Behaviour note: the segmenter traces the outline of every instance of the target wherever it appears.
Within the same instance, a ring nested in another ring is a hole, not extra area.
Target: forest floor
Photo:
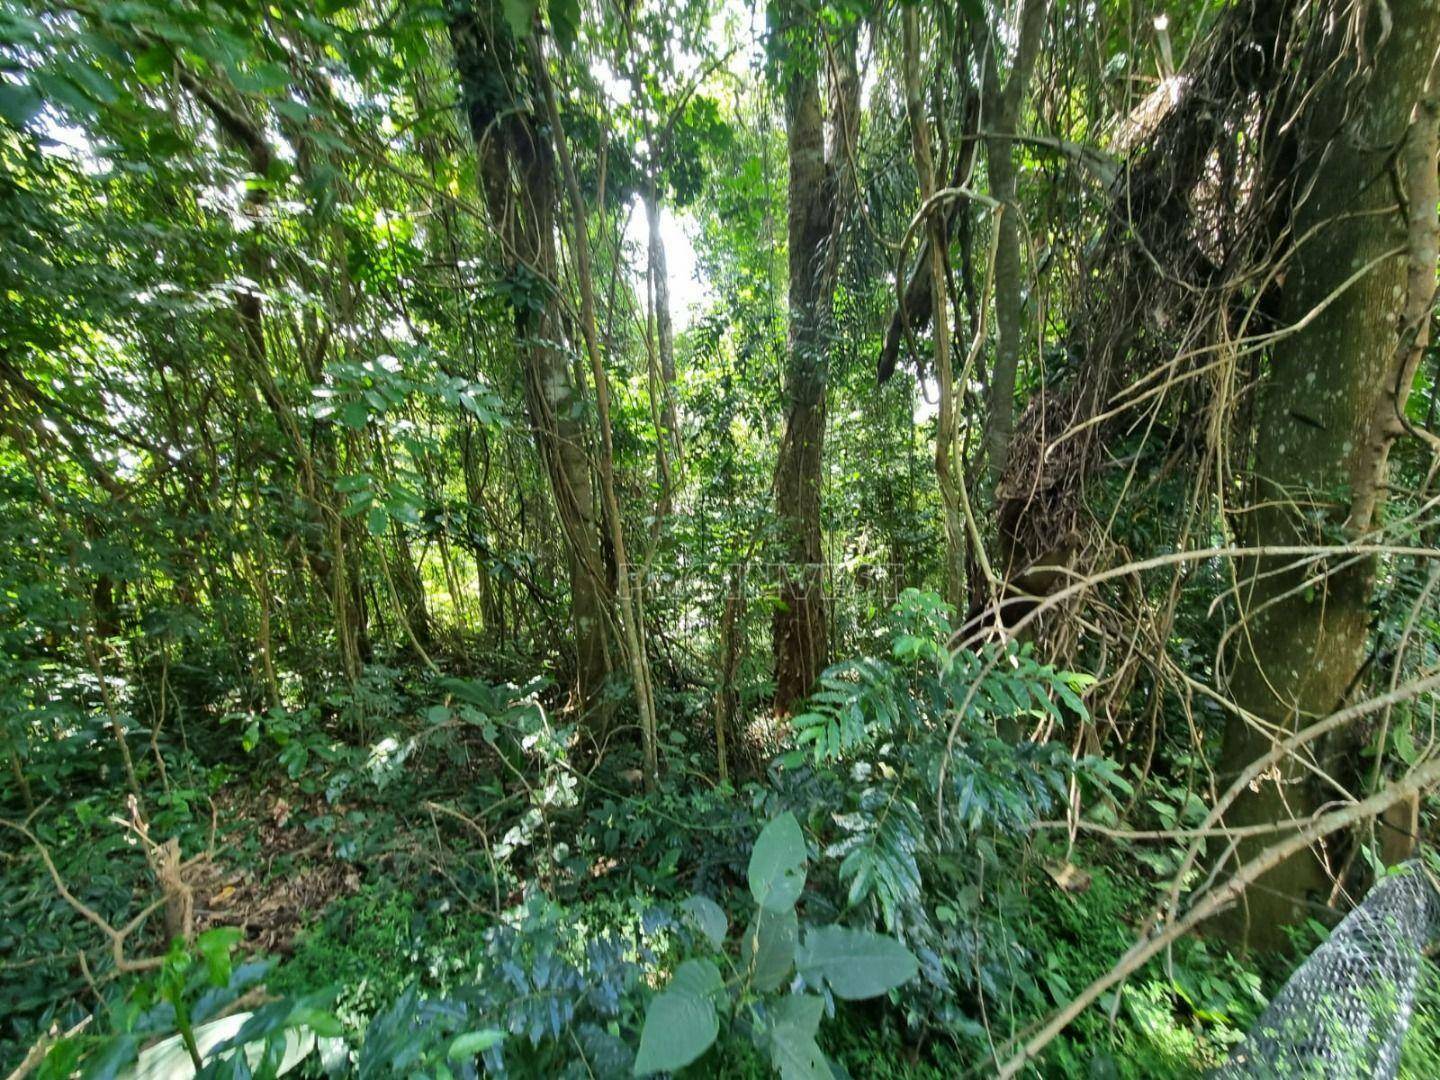
[[[627,1071],[604,1067],[609,1050],[635,1046],[650,988],[663,986],[686,938],[677,921],[692,895],[714,898],[732,929],[744,925],[746,880],[757,825],[783,806],[814,805],[807,769],[771,763],[733,784],[713,784],[702,713],[667,746],[668,773],[652,793],[635,784],[636,753],[617,739],[600,759],[568,758],[568,740],[541,724],[508,741],[506,725],[556,713],[494,708],[482,716],[456,708],[455,684],[397,668],[363,724],[341,709],[293,731],[278,712],[243,741],[167,753],[166,780],[142,801],[151,834],[180,840],[198,942],[209,932],[234,934],[234,970],[256,972],[247,1000],[324,1002],[362,1075],[380,1075],[364,1048],[388,1048],[405,1061],[395,1030],[419,1032],[435,1002],[467,1002],[509,1033],[503,1045],[509,1075],[571,1075],[579,1066],[565,1036],[586,1041],[578,1060],[598,1076]],[[948,928],[939,985],[920,983],[873,1001],[834,1001],[818,1042],[836,1065],[857,1078],[986,1076],[1006,1041],[1102,975],[1134,941],[1170,869],[1161,852],[1082,837],[1073,847],[1035,842],[1006,881],[984,885],[985,895],[938,890],[923,901]],[[1290,962],[1242,960],[1213,939],[1191,937],[1140,971],[1050,1045],[1040,1076],[1198,1076],[1222,1061],[1282,979]],[[7,872],[0,890],[0,995],[13,1003],[0,1039],[0,1065],[7,1071],[47,1025],[65,1030],[100,999],[141,1033],[159,984],[75,967],[76,948],[104,961],[93,931],[61,901],[48,880]],[[157,897],[153,874],[126,834],[123,796],[97,783],[67,803],[47,802],[32,819],[66,881],[116,925]],[[1407,1052],[1406,1076],[1428,1076],[1440,1053],[1440,980],[1429,966]],[[769,1076],[767,1057],[746,1039],[729,1036],[683,1072],[683,1076]],[[818,848],[800,908],[806,921],[833,920],[842,891]],[[126,944],[132,956],[165,950],[157,918]],[[1302,953],[1325,931],[1317,923],[1296,939]],[[827,804],[822,797],[806,829],[824,830]],[[966,982],[964,948],[975,967]]]

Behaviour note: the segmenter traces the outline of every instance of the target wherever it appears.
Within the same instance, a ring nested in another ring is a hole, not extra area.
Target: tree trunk
[[[600,350],[585,209],[539,38],[532,41],[535,80],[545,100],[551,138],[556,149],[571,209],[572,229],[571,241],[581,298],[580,322],[595,388],[600,443],[598,461],[605,515],[616,566],[618,613],[625,654],[629,663],[641,728],[647,790],[653,789],[658,781],[658,729],[645,636],[643,602],[627,556],[623,525],[614,480],[614,455],[608,382]]]
[[[391,531],[395,552],[393,563],[393,575],[400,605],[400,612],[420,649],[429,650],[433,642],[430,619],[423,580],[407,538],[400,523],[393,522]],[[378,544],[383,538],[377,538]]]
[[[784,88],[789,166],[788,254],[789,266],[789,336],[785,383],[785,425],[777,460],[774,485],[780,540],[779,600],[772,624],[776,669],[776,709],[785,712],[810,691],[828,656],[827,623],[820,512],[830,338],[843,198],[840,165],[852,152],[858,108],[858,85],[851,52],[837,48],[839,73],[832,81],[832,137],[828,155],[818,76],[805,59],[788,57]],[[788,0],[776,0],[777,23],[798,33],[810,16]]]
[[[662,414],[674,454],[681,454],[682,445],[675,402],[675,383],[676,375],[673,327],[671,313],[666,253],[660,230],[661,214],[656,185],[652,177],[648,184],[644,200],[648,231],[648,272],[651,285],[662,390]]]
[[[1394,29],[1380,42],[1378,15],[1370,17],[1371,65],[1364,66],[1335,23],[1329,45],[1338,62],[1298,142],[1299,159],[1307,170],[1289,233],[1299,239],[1283,286],[1283,325],[1290,328],[1271,353],[1254,454],[1253,503],[1239,519],[1236,530],[1254,545],[1322,543],[1340,529],[1354,538],[1369,533],[1382,500],[1385,461],[1413,375],[1414,340],[1397,330],[1407,294],[1407,248],[1423,245],[1420,307],[1426,324],[1435,286],[1434,113],[1420,106],[1412,137],[1427,140],[1410,172],[1424,174],[1417,228],[1407,237],[1405,216],[1397,204],[1392,168],[1425,88],[1440,37],[1440,9],[1422,0],[1399,0],[1391,6]],[[1261,558],[1238,567],[1242,626],[1229,683],[1232,698],[1269,730],[1232,717],[1226,731],[1221,766],[1222,785],[1283,736],[1345,706],[1362,674],[1375,569],[1373,560],[1349,558],[1301,569],[1288,559]],[[1284,945],[1281,929],[1298,922],[1312,893],[1322,900],[1329,890],[1318,851],[1311,847],[1264,874],[1227,921],[1228,931],[1264,948]],[[1289,759],[1242,795],[1225,818],[1229,827],[1307,817],[1335,792],[1320,790],[1310,771]],[[1241,862],[1265,844],[1264,837],[1239,847]]]
[[[575,640],[578,696],[584,708],[596,703],[609,670],[606,621],[611,602],[586,448],[582,387],[563,352],[554,344],[565,337],[558,295],[554,213],[558,196],[552,147],[536,133],[537,121],[496,73],[520,71],[522,60],[497,3],[451,14],[450,32],[469,125],[481,159],[481,188],[508,264],[511,285],[520,297],[515,306],[516,339],[524,368],[527,408],[536,444],[551,484],[565,545],[572,628]]]
[[[1018,42],[1011,73],[1001,89],[991,28],[983,17],[971,19],[974,48],[980,66],[986,131],[985,146],[991,196],[1000,204],[993,272],[997,341],[988,391],[985,443],[991,487],[997,485],[1003,475],[1014,430],[1014,401],[1023,332],[1023,282],[1021,272],[1021,236],[1016,185],[1016,171],[1012,155],[1013,140],[1045,23],[1047,0],[1024,0],[1019,13]]]
[[[928,242],[924,248],[929,260],[930,303],[935,375],[939,401],[935,440],[935,467],[941,499],[946,544],[944,566],[945,600],[960,608],[965,584],[965,529],[955,446],[956,422],[956,396],[950,349],[946,255],[948,244],[948,223],[942,210],[934,207],[927,222]],[[928,121],[922,104],[918,14],[913,6],[902,10],[903,78],[906,109],[911,127],[912,149],[922,206],[935,194],[936,184]]]

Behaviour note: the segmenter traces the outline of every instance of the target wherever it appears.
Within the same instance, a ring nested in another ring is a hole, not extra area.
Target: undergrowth
[[[330,1062],[369,1077],[405,1073],[607,1076],[664,1067],[691,1076],[802,1076],[797,1061],[874,1078],[984,1075],[1015,1039],[1103,973],[1130,947],[1173,870],[1174,850],[1161,844],[1129,852],[1046,828],[1077,790],[1093,818],[1110,822],[1133,790],[1115,763],[1013,735],[1037,725],[1061,732],[1085,721],[1085,677],[1040,665],[1022,648],[951,655],[949,611],[931,595],[906,593],[873,654],[830,668],[780,758],[736,784],[692,784],[683,769],[651,793],[638,789],[623,751],[586,761],[572,727],[558,720],[543,679],[522,686],[380,668],[362,687],[292,711],[280,706],[231,727],[239,746],[203,748],[214,764],[173,756],[170,792],[146,811],[212,872],[194,896],[205,926],[238,923],[220,961],[179,944],[160,977],[111,971],[82,923],[42,878],[3,886],[10,928],[23,904],[44,904],[24,922],[40,936],[5,939],[17,959],[0,976],[14,1006],[3,1033],[7,1061],[51,1024],[64,1031],[93,1011],[91,1025],[52,1051],[56,1067],[106,1077],[162,1032],[197,1024],[239,993],[232,970],[279,1001],[258,1010],[250,1038],[273,1041],[300,1024],[335,1037]],[[1054,1041],[1033,1068],[1053,1077],[1183,1077],[1220,1064],[1279,982],[1208,938],[1190,936],[1135,973]],[[36,818],[34,835],[89,904],[117,925],[149,887],[117,801],[97,794]],[[1184,791],[1153,784],[1135,819],[1167,828],[1194,818]],[[1406,1052],[1407,1075],[1433,1075],[1440,1039],[1432,1008],[1423,1008]],[[66,956],[89,946],[101,1008]],[[164,947],[153,920],[129,945]],[[268,946],[280,952],[273,967],[240,962]],[[674,756],[706,753],[698,730]],[[363,742],[378,716],[395,735]],[[1424,983],[1422,1007],[1438,1001],[1434,974]],[[256,780],[245,794],[233,782],[243,765]]]

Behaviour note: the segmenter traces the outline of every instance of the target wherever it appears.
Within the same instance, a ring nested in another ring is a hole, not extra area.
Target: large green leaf
[[[682,909],[697,926],[713,948],[718,950],[723,944],[728,928],[728,920],[723,910],[710,898],[700,895],[693,895],[681,904]]]
[[[708,959],[690,959],[679,965],[666,992],[675,993],[688,993],[698,998],[715,1003],[724,994],[724,983],[720,972],[714,962]]]
[[[718,1035],[718,1019],[713,1001],[707,996],[701,996],[688,989],[673,987],[653,998],[646,1013],[639,1050],[634,1065],[634,1074],[640,1076],[661,1071],[674,1071],[691,1063],[707,1050]],[[703,980],[703,975],[691,975],[692,979]]]
[[[802,1024],[780,1023],[772,1028],[770,1034],[770,1053],[772,1065],[779,1073],[782,1080],[834,1080],[834,1074],[815,1040],[813,1029],[807,1032]],[[815,1020],[818,1027],[819,1012],[815,1010]],[[819,998],[812,998],[816,1005],[822,1005]]]
[[[24,128],[33,120],[43,106],[43,98],[30,86],[0,83],[0,117],[17,129]]]
[[[794,994],[780,999],[772,1009],[772,1031],[783,1027],[791,1028],[808,1037],[812,1037],[817,1033],[824,1009],[824,1002],[821,997],[811,994]]]
[[[742,958],[745,966],[751,973],[752,984],[756,990],[767,992],[778,988],[793,968],[799,935],[798,919],[793,909],[777,912],[761,908],[747,930],[742,943]]]
[[[748,866],[747,876],[750,889],[756,903],[768,911],[777,912],[793,908],[804,886],[807,853],[804,837],[793,813],[787,811],[769,822],[757,838]]]
[[[810,931],[796,957],[797,967],[808,978],[823,977],[836,997],[847,999],[863,999],[877,996],[914,978],[918,971],[918,962],[908,948],[895,939],[871,932],[832,926]]]
[[[502,8],[505,19],[512,34],[516,39],[523,40],[529,36],[531,25],[536,9],[535,0],[502,0]]]
[[[784,1036],[777,1033],[771,1043],[771,1059],[782,1080],[834,1080],[835,1075],[813,1037],[796,1036],[787,1032]]]
[[[548,7],[550,24],[558,46],[565,52],[569,52],[577,38],[581,14],[579,0],[550,0]]]

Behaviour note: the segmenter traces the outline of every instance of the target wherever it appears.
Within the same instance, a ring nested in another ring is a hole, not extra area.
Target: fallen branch
[[[156,969],[164,963],[164,955],[134,959],[127,958],[124,953],[124,944],[128,937],[138,929],[149,915],[167,902],[163,897],[147,906],[129,922],[118,929],[92,908],[79,899],[68,889],[53,860],[48,849],[27,826],[0,817],[0,826],[9,828],[25,836],[36,849],[62,899],[78,914],[102,932],[110,943],[113,961],[117,970],[124,973],[132,973]]]

